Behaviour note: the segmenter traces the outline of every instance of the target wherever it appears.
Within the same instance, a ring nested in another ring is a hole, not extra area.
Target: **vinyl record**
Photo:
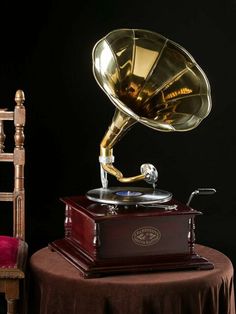
[[[95,189],[88,191],[86,195],[88,199],[97,202],[106,204],[129,205],[149,204],[158,203],[164,203],[168,201],[172,198],[172,194],[170,192],[157,189],[138,187],[113,187],[105,189],[101,188]]]

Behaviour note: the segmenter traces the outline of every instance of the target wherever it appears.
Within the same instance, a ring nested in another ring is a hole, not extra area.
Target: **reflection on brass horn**
[[[211,107],[210,86],[204,73],[189,53],[181,46],[159,34],[147,30],[131,29],[120,29],[111,32],[106,36],[97,42],[93,50],[93,72],[97,82],[116,107],[115,113],[111,124],[100,145],[101,178],[103,187],[107,187],[106,173],[113,175],[121,182],[132,182],[140,180],[148,180],[147,174],[143,173],[133,177],[125,178],[121,172],[114,166],[113,147],[125,132],[134,124],[138,122],[156,130],[165,132],[176,131],[187,131],[197,127],[202,120],[209,114]]]

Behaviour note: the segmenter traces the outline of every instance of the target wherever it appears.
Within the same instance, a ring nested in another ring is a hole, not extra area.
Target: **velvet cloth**
[[[101,278],[91,279],[83,279],[78,270],[69,263],[57,253],[51,251],[47,248],[43,248],[31,256],[30,264],[32,275],[31,285],[33,293],[31,308],[29,313],[40,314],[161,314],[235,314],[233,272],[233,268],[230,260],[223,254],[213,249],[203,246],[196,245],[196,252],[214,263],[215,267],[213,270],[202,270],[174,271],[139,274],[110,276]]]
[[[17,267],[18,256],[19,242],[20,240],[16,238],[7,236],[0,236],[0,268],[13,268]]]

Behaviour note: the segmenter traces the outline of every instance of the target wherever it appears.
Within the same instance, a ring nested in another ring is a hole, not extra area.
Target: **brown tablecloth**
[[[33,306],[31,306],[30,313],[45,314],[167,314],[235,314],[233,274],[233,268],[231,262],[225,255],[220,252],[210,248],[197,245],[196,252],[205,257],[215,265],[215,269],[207,271],[205,270],[196,270],[161,272],[132,275],[122,275],[91,279],[83,279],[78,270],[55,252],[50,251],[48,248],[44,248],[33,254],[30,261],[32,277],[31,286],[33,294]]]

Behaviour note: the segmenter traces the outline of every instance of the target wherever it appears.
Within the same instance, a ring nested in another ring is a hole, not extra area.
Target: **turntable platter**
[[[95,189],[88,191],[86,195],[88,199],[97,202],[106,204],[129,205],[149,204],[158,203],[164,203],[168,201],[172,198],[172,194],[170,192],[157,189],[138,187],[112,187],[107,189],[101,188]]]

